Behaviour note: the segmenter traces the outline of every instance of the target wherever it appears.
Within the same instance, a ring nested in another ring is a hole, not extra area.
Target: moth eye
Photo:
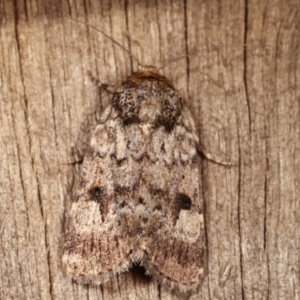
[[[191,200],[187,195],[183,194],[180,193],[177,198],[178,203],[179,205],[179,209],[188,210],[192,209],[191,208],[192,202]]]
[[[90,197],[91,195],[92,200],[96,201],[100,201],[103,196],[104,193],[104,189],[101,187],[94,187],[89,190]]]

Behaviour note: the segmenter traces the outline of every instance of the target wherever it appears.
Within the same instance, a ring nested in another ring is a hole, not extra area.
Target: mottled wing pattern
[[[183,105],[182,100],[168,79],[162,76],[150,66],[146,71],[137,72],[131,76],[120,86],[116,87],[112,103],[106,110],[92,137],[90,148],[84,161],[81,179],[71,211],[69,225],[65,243],[63,261],[70,273],[82,282],[101,283],[116,273],[124,271],[134,262],[140,262],[154,278],[171,289],[183,291],[193,288],[198,285],[203,272],[204,242],[204,231],[199,172],[196,148],[197,137],[193,120],[190,113]]]
[[[164,128],[160,127],[153,131],[149,140],[146,151],[148,157],[144,162],[143,170],[141,174],[140,195],[140,208],[136,211],[137,227],[142,227],[141,234],[135,237],[135,253],[147,270],[151,274],[160,282],[168,286],[172,289],[186,290],[199,285],[199,281],[203,273],[204,245],[204,227],[200,185],[199,187],[200,177],[195,142],[193,136],[192,120],[187,110],[183,109],[182,113],[171,132],[166,132]]]
[[[108,106],[91,139],[90,147],[85,156],[82,168],[81,177],[73,202],[70,214],[67,234],[65,240],[63,262],[70,273],[80,282],[98,284],[107,280],[112,276],[128,269],[131,265],[130,257],[133,247],[132,238],[124,229],[124,225],[120,221],[120,210],[127,199],[118,197],[126,190],[132,190],[132,185],[139,180],[139,164],[128,156],[128,160],[123,160],[124,147],[126,138],[123,132],[123,126],[120,126],[120,120],[112,106]]]

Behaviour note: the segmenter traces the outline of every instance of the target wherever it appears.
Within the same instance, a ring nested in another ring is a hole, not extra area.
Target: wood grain
[[[256,299],[300,299],[299,252],[300,226],[300,58],[300,3],[294,0],[262,1],[152,1],[95,1],[17,1],[1,0],[0,5],[0,83],[0,238],[0,299]],[[237,161],[237,167],[227,168],[202,159],[202,179],[207,237],[207,269],[205,278],[196,295],[174,295],[162,289],[137,267],[98,287],[74,284],[62,268],[61,258],[64,230],[80,165],[68,164],[80,158],[100,115],[110,97],[104,92],[100,93],[87,74],[89,70],[103,83],[119,83],[137,69],[137,64],[121,49],[95,30],[71,20],[71,18],[86,22],[104,31],[130,50],[144,64],[160,66],[174,58],[192,53],[196,54],[169,65],[162,72],[171,79],[194,113],[203,147],[219,159]]]

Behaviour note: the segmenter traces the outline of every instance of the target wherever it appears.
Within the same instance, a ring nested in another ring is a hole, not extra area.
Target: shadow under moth
[[[158,282],[172,290],[185,291],[198,287],[203,273],[205,246],[204,239],[204,223],[197,150],[197,146],[199,142],[194,121],[191,114],[169,79],[161,75],[156,67],[145,66],[129,77],[122,84],[115,86],[102,86],[113,93],[112,101],[105,110],[92,136],[89,148],[84,158],[81,175],[71,209],[64,246],[63,263],[68,271],[78,282],[85,283],[100,284],[119,273],[126,271],[135,263],[142,265]]]

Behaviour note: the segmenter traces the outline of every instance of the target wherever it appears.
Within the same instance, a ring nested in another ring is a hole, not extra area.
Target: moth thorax
[[[139,65],[138,69],[140,70],[138,71],[149,71],[157,73],[159,73],[159,69],[157,67],[149,65],[144,65],[146,66],[142,65]]]

